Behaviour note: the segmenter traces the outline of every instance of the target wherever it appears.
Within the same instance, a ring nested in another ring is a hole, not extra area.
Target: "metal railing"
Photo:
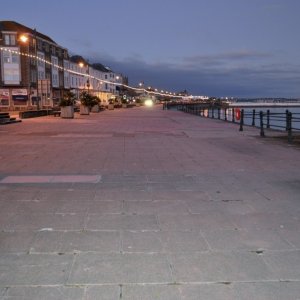
[[[265,111],[254,109],[251,111],[245,111],[244,109],[223,107],[217,107],[209,104],[179,103],[176,105],[172,104],[172,108],[188,113],[203,117],[221,120],[223,121],[235,123],[239,125],[239,131],[243,131],[245,126],[250,126],[259,128],[261,137],[265,137],[265,129],[271,129],[275,130],[286,131],[288,142],[291,143],[296,132],[300,132],[300,113],[293,113],[287,109],[284,113],[276,112],[270,112],[270,110]],[[171,108],[165,105],[163,109],[169,109]]]

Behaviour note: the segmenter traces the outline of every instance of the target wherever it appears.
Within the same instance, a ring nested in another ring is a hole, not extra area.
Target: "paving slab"
[[[291,250],[293,251],[277,252],[267,252],[262,256],[264,260],[276,274],[277,278],[284,281],[291,280],[297,280],[299,279],[300,269],[298,268],[300,261],[300,250]]]
[[[290,243],[282,236],[275,230],[271,229],[259,229],[247,228],[249,229],[236,230],[203,230],[201,231],[204,237],[209,245],[210,249],[217,251],[226,251],[243,250],[247,251],[266,250],[276,250],[280,251],[287,250],[294,250],[297,248],[292,244]]]
[[[23,287],[11,287],[7,289],[5,295],[0,299],[7,300],[19,299],[22,300],[56,300],[60,299],[73,300],[82,300],[84,293],[84,288],[80,287],[67,287],[63,286],[47,287],[21,286]]]
[[[234,252],[228,253],[224,252],[218,253],[196,253],[189,253],[171,254],[170,257],[174,277],[176,282],[180,283],[183,282],[187,283],[192,282],[200,283],[203,282],[223,282],[246,281],[256,281],[276,279],[279,280],[279,276],[265,263],[262,257],[254,253],[240,252]]]
[[[117,285],[113,286],[111,285],[105,286],[107,285],[104,285],[100,286],[88,286],[86,289],[84,300],[120,300],[122,296],[122,287]]]
[[[24,252],[29,252],[31,246],[35,238],[36,233],[32,232],[17,232],[13,231],[11,232],[0,232],[0,253],[4,254],[5,253],[12,253],[17,252],[15,253]]]
[[[124,231],[122,234],[122,244],[124,252],[143,252],[147,253],[156,252],[163,252],[168,253],[206,251],[208,250],[208,244],[205,239],[201,236],[200,232],[186,231],[149,231],[145,232],[137,231]]]
[[[171,270],[166,255],[162,254],[107,254],[83,253],[76,256],[75,262],[72,269],[71,274],[68,280],[68,284],[105,284],[109,283],[113,284],[126,283],[167,283],[172,282]]]
[[[37,214],[28,214],[14,214],[10,216],[7,216],[8,221],[1,225],[0,229],[6,231],[35,231],[42,230],[45,228],[50,228],[54,230],[84,230],[84,220],[86,216],[85,214],[73,213],[57,213],[53,214],[49,213]]]
[[[299,250],[300,208],[299,196],[300,188],[300,150],[297,146],[260,138],[258,128],[246,127],[240,133],[237,124],[193,116],[176,111],[164,111],[160,105],[151,108],[141,107],[128,110],[105,111],[87,116],[76,114],[74,119],[68,120],[50,116],[25,120],[0,129],[0,299],[76,299],[84,300],[101,299],[181,299],[234,299],[299,300],[300,272]]]
[[[120,252],[121,242],[120,233],[116,231],[46,231],[38,232],[33,240],[30,245],[30,253],[67,253],[90,252],[102,252],[106,253],[115,252]]]
[[[122,299],[129,300],[154,300],[152,299],[159,300],[180,300],[183,298],[181,298],[178,286],[174,285],[158,285],[140,286],[142,285],[136,286],[131,286],[125,285],[122,289]]]
[[[235,287],[237,294],[237,299],[247,300],[254,299],[262,300],[267,299],[281,300],[282,299],[292,300],[296,300],[300,299],[299,297],[300,293],[300,281],[296,282],[268,282],[260,283],[262,282],[250,283],[243,283],[235,285]]]
[[[214,283],[212,284],[190,285],[189,284],[181,285],[179,287],[181,295],[181,300],[208,300],[206,299],[215,300],[239,300],[244,299],[237,296],[237,291],[233,288],[233,284]]]
[[[0,257],[0,286],[29,285],[45,285],[66,284],[73,260],[73,255],[68,255],[30,254],[24,253],[26,254],[2,254]]]
[[[90,214],[86,226],[87,230],[141,230],[159,230],[157,219],[155,215],[128,215],[110,214],[112,215],[104,214]]]

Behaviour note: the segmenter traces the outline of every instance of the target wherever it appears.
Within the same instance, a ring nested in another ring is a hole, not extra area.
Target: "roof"
[[[95,69],[103,72],[111,72],[113,71],[109,68],[104,66],[103,64],[99,63],[95,63],[91,66]]]
[[[80,63],[84,63],[86,65],[88,64],[87,60],[85,60],[82,56],[78,55],[74,55],[70,57],[70,61],[78,64]]]
[[[0,21],[0,31],[6,31],[25,32],[23,33],[28,32],[32,34],[32,35],[36,34],[39,37],[52,43],[57,44],[56,42],[46,35],[43,34],[35,30],[18,23],[14,21]]]
[[[95,69],[96,70],[107,73],[113,72],[112,71],[109,67],[105,67],[103,64],[99,63],[89,64],[88,60],[83,58],[82,56],[78,55],[74,55],[70,57],[70,61],[77,64],[82,63],[84,63],[84,65],[88,65]]]

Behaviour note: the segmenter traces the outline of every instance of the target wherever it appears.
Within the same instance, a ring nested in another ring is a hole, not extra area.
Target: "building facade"
[[[19,110],[52,107],[58,102],[65,89],[65,76],[63,68],[65,61],[69,60],[68,50],[60,46],[47,36],[18,23],[11,21],[0,21],[0,40],[1,54],[0,65],[1,69],[0,78],[0,110]]]
[[[67,49],[59,45],[49,37],[41,33],[13,21],[0,21],[0,111],[13,110],[21,110],[50,108],[58,105],[66,90],[72,90],[78,99],[81,91],[85,90],[99,97],[104,105],[107,104],[109,99],[119,94],[120,89],[117,87],[123,83],[122,76],[115,73],[110,69],[99,63],[95,64],[91,64],[85,59],[80,56],[74,56],[70,57]]]

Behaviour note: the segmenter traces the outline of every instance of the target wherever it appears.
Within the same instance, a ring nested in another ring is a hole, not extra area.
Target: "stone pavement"
[[[258,129],[246,127],[244,132],[238,132],[238,125],[194,116],[175,111],[163,111],[160,105],[150,109],[145,107],[101,112],[68,120],[52,117],[25,119],[22,123],[0,126],[0,299],[52,300],[56,299],[89,300],[213,300],[217,299],[262,300],[300,300],[300,152],[298,148],[278,141],[260,138]]]

